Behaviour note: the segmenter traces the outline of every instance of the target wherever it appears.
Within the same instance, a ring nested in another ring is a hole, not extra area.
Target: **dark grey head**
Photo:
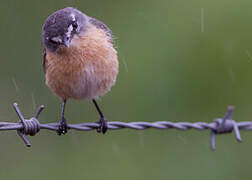
[[[87,16],[78,10],[71,7],[67,7],[67,8],[62,9],[55,12],[47,18],[44,25],[43,24],[42,35],[42,41],[45,46],[51,51],[55,51],[62,45],[69,47],[72,39],[75,34],[79,34],[85,30]]]

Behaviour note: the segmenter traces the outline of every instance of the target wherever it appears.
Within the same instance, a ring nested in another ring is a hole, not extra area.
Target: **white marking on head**
[[[51,40],[59,43],[62,43],[62,40],[60,36],[55,37],[51,38]]]
[[[71,36],[71,33],[73,29],[72,23],[68,28],[68,31],[66,32],[66,36],[69,37]]]
[[[72,21],[76,21],[75,15],[73,13],[69,15],[72,17]]]
[[[76,31],[79,32],[80,30],[81,25],[80,24],[77,20],[77,27]]]

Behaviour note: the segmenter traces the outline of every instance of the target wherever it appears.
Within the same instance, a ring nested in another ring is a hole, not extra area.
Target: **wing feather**
[[[43,62],[42,60],[43,69],[44,73],[46,73],[47,65],[46,53],[46,49],[44,49],[43,52]]]
[[[105,31],[108,37],[109,36],[112,40],[112,32],[107,25],[103,23],[103,22],[98,20],[94,18],[90,18],[89,21],[89,22],[95,26],[97,27],[95,28],[101,29]]]

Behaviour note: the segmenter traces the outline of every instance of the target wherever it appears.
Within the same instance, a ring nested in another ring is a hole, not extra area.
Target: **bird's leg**
[[[101,133],[105,134],[108,128],[107,123],[107,121],[99,107],[96,101],[94,99],[92,100],[100,116],[100,122],[99,120],[100,126],[99,128],[98,126],[97,132],[99,133],[103,132]]]
[[[65,110],[66,100],[65,98],[62,102],[62,108],[61,115],[61,119],[59,123],[59,127],[57,131],[58,135],[65,134],[67,133],[67,124],[66,120],[64,116]]]

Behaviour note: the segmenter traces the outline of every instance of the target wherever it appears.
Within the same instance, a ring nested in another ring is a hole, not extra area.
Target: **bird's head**
[[[67,7],[67,8],[62,9],[55,12],[47,18],[43,26],[42,31],[42,41],[46,48],[53,52],[58,50],[61,46],[64,46],[68,48],[70,47],[72,38],[76,35],[77,35],[85,31],[86,26],[86,22],[87,16],[78,10],[71,7]]]

